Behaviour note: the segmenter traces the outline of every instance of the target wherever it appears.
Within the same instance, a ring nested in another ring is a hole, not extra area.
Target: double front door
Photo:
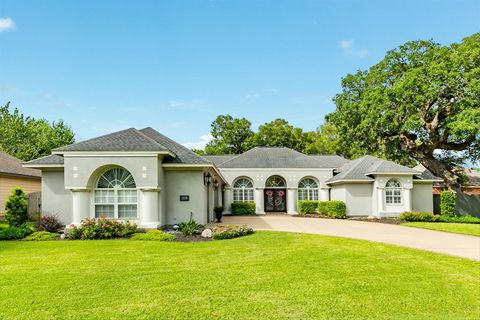
[[[265,212],[286,212],[286,189],[265,189],[264,192],[264,196]]]

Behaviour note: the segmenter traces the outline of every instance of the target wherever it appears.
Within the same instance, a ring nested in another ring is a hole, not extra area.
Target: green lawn
[[[247,237],[221,241],[188,243],[169,243],[120,240],[100,241],[0,242],[0,319],[350,319],[475,319],[480,313],[480,263],[458,258],[377,243],[315,235],[268,232],[260,232]]]
[[[401,225],[405,226],[421,228],[435,230],[448,232],[455,233],[471,235],[480,236],[480,224],[455,223],[426,222],[408,222]]]

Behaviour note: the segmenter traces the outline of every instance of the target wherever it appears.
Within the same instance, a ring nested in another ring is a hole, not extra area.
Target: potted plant
[[[217,206],[214,208],[215,216],[217,220],[217,221],[215,222],[220,223],[223,216],[224,207],[222,206]]]

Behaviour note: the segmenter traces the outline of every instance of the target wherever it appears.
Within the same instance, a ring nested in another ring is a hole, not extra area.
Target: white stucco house
[[[240,155],[200,156],[149,127],[139,130],[132,128],[52,150],[52,155],[27,162],[23,166],[42,170],[42,209],[44,214],[55,214],[67,225],[80,223],[82,219],[103,216],[134,221],[141,227],[148,228],[174,224],[193,218],[200,223],[207,223],[214,220],[213,207],[223,205],[229,215],[232,202],[255,201],[257,214],[279,213],[297,214],[298,200],[340,200],[346,203],[348,216],[361,216],[394,217],[410,209],[433,212],[432,185],[438,178],[395,163],[368,156],[350,161],[339,156],[306,155],[287,148],[256,147]]]

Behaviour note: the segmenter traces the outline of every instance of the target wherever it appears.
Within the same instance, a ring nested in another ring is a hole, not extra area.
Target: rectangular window
[[[129,219],[136,218],[137,216],[137,206],[135,205],[119,205],[118,208],[118,215],[119,219]]]
[[[103,217],[110,218],[114,218],[114,205],[95,205],[95,217],[98,218]]]
[[[253,202],[254,200],[254,190],[252,189],[234,189],[233,192],[233,198],[234,202]]]

